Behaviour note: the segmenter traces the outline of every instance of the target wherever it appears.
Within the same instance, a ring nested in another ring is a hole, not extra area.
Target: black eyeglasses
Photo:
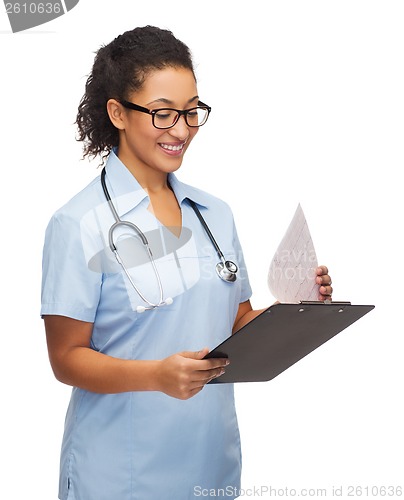
[[[152,110],[124,100],[119,101],[125,108],[149,114],[152,116],[152,123],[155,128],[160,129],[168,129],[176,125],[181,115],[184,116],[186,123],[189,127],[199,127],[204,125],[207,121],[212,108],[200,101],[198,101],[198,105],[199,106],[184,110],[180,110],[171,108],[161,108]]]

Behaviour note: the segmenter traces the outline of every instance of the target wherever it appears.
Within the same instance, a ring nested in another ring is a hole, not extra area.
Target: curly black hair
[[[182,42],[175,37],[171,31],[150,26],[136,28],[120,35],[107,45],[103,46],[97,51],[92,70],[87,80],[84,95],[80,102],[76,119],[78,130],[77,140],[83,142],[83,157],[95,157],[99,154],[105,159],[113,147],[118,146],[119,133],[109,118],[106,105],[108,100],[112,98],[119,100],[128,99],[128,93],[141,89],[144,82],[150,71],[167,67],[178,67],[190,69],[194,73],[192,58],[189,48]]]

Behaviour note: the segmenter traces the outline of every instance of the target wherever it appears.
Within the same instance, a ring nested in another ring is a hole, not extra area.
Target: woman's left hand
[[[319,290],[319,300],[323,301],[327,300],[331,300],[331,296],[333,291],[332,285],[331,287],[332,281],[330,276],[328,273],[328,268],[322,265],[317,268],[316,273],[317,271],[316,283],[320,285]]]

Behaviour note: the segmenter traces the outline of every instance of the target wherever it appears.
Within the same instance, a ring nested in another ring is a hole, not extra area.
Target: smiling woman
[[[98,51],[77,116],[80,140],[84,142],[84,155],[99,156],[104,164],[103,173],[54,214],[47,228],[43,259],[42,308],[50,361],[57,379],[74,387],[65,423],[61,460],[59,498],[63,500],[160,499],[190,500],[197,489],[232,492],[226,498],[236,498],[240,489],[241,459],[240,442],[232,384],[207,384],[224,373],[228,359],[204,359],[210,346],[217,345],[257,314],[250,306],[251,290],[242,252],[230,208],[220,199],[179,181],[175,174],[199,128],[207,122],[211,108],[200,100],[189,49],[169,31],[149,26],[124,33]],[[324,268],[319,271],[324,286],[331,282]],[[332,288],[327,285],[322,289],[328,298]]]
[[[148,192],[158,190],[166,184],[166,175],[177,170],[181,165],[184,154],[198,131],[198,126],[189,125],[188,113],[195,113],[195,106],[199,101],[194,74],[189,68],[166,67],[157,71],[152,71],[147,78],[147,84],[142,89],[130,93],[128,97],[129,101],[138,103],[144,109],[150,108],[150,112],[144,113],[132,108],[128,109],[127,101],[121,102],[115,99],[108,100],[107,107],[110,120],[119,132],[119,157],[141,184]],[[172,191],[168,188],[166,194],[175,201]],[[179,112],[174,109],[162,108],[163,104],[172,108],[179,108]]]

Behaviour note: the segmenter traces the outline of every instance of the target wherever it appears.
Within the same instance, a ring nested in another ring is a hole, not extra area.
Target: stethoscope
[[[145,306],[137,306],[136,311],[139,313],[165,305],[169,305],[173,303],[172,297],[163,298],[163,288],[161,279],[156,266],[154,258],[147,239],[145,235],[138,226],[129,221],[121,220],[111,199],[105,180],[106,172],[104,167],[101,173],[101,182],[104,193],[115,221],[110,228],[108,233],[109,247],[114,254],[117,261],[123,270],[131,285],[140,297],[147,305]],[[136,232],[144,246],[153,269],[159,289],[159,303],[153,303],[146,298],[134,282],[127,269],[120,255],[114,242],[114,231],[119,227],[126,227]],[[186,198],[197,216],[215,249],[220,260],[215,267],[217,273],[220,278],[226,282],[232,282],[236,281],[238,268],[234,262],[226,260],[201,213],[194,202],[188,198]]]

